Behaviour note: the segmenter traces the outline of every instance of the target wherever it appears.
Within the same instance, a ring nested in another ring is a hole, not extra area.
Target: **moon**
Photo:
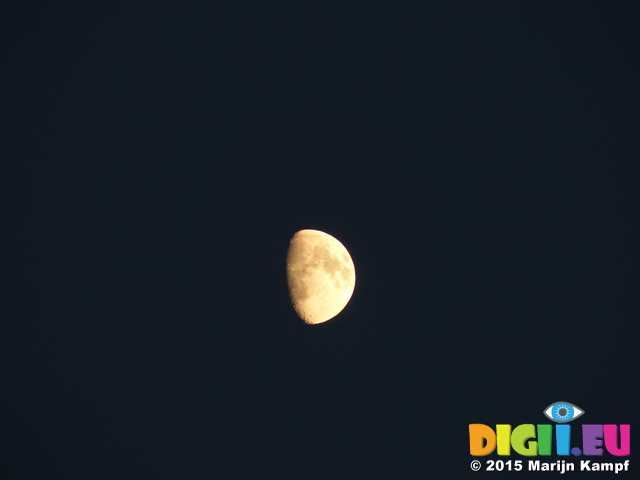
[[[350,300],[355,286],[355,266],[347,249],[334,237],[321,231],[306,229],[295,233],[290,242],[287,257],[287,277],[289,292],[293,306],[297,314],[308,324],[318,324],[328,321],[340,313]]]

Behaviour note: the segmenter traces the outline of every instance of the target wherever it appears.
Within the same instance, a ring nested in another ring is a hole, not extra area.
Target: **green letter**
[[[538,449],[538,455],[551,455],[552,426],[548,424],[543,424],[541,425],[537,425]]]
[[[526,456],[537,456],[537,442],[532,440],[536,438],[535,426],[531,424],[524,424],[518,426],[513,430],[511,438],[511,443],[514,450],[521,455]],[[524,446],[527,441],[529,441],[528,446]]]

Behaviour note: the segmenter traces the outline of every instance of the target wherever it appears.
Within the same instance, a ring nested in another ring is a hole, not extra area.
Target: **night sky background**
[[[552,402],[568,400],[587,412],[574,423],[574,446],[579,445],[579,423],[638,423],[638,320],[640,312],[640,5],[636,2],[198,2],[7,2],[0,5],[0,198],[3,239],[0,353],[0,477],[10,479],[362,479],[493,478],[507,474],[471,472],[468,424],[552,423],[541,413]],[[323,230],[339,239],[351,252],[357,272],[355,295],[343,312],[328,323],[309,327],[296,316],[288,297],[284,261],[291,236],[303,228]]]

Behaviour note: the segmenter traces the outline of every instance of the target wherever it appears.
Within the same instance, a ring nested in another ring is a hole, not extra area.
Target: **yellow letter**
[[[511,429],[511,425],[496,425],[497,439],[497,451],[498,455],[510,455],[511,447],[510,443]]]

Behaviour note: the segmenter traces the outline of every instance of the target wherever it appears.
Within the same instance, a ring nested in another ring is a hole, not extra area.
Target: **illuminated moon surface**
[[[334,317],[343,310],[351,298],[355,285],[355,267],[347,249],[335,238],[328,234],[320,231],[307,229],[299,231],[292,237],[287,256],[287,278],[290,296],[295,310],[300,317],[308,324],[316,324],[324,322]]]

